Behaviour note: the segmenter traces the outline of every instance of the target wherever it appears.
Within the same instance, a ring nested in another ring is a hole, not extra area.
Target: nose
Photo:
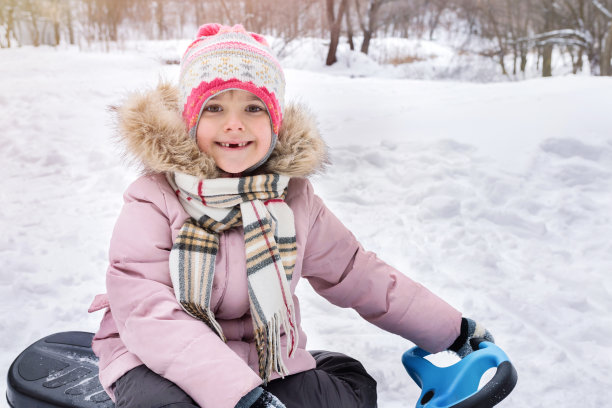
[[[226,132],[235,131],[243,131],[244,129],[244,125],[241,120],[240,116],[238,112],[228,112],[227,119],[224,128]]]

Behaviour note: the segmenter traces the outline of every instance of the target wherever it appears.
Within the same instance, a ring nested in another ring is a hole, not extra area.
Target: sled
[[[7,378],[7,400],[10,408],[113,408],[114,404],[102,387],[98,378],[98,360],[91,348],[93,333],[73,331],[58,333],[42,338],[23,351],[11,365]]]
[[[422,393],[417,401],[416,408],[489,408],[496,405],[510,394],[516,385],[518,378],[516,370],[503,350],[493,343],[485,341],[472,342],[472,348],[476,350],[451,366],[445,367],[438,367],[425,358],[430,354],[417,346],[405,352],[402,357],[402,362],[408,373],[421,389]],[[479,385],[484,374],[492,368],[496,369],[495,375],[479,390]]]
[[[92,333],[72,331],[58,333],[42,338],[24,350],[15,360],[10,367],[7,378],[7,400],[10,408],[114,408],[114,404],[102,388],[98,378],[98,360],[91,348]],[[486,408],[493,407],[511,392],[517,381],[516,371],[503,351],[492,343],[483,342],[476,346],[477,350],[452,366],[440,368],[434,365],[425,358],[429,353],[415,346],[403,354],[402,361],[410,376],[423,390],[415,408]],[[478,386],[483,373],[493,366],[497,368],[496,375],[479,391]]]

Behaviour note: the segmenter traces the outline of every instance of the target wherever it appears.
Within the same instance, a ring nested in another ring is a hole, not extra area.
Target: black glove
[[[238,403],[235,408],[285,408],[287,407],[272,394],[264,390],[260,387],[257,387],[251,391],[243,397],[241,399]]]
[[[488,341],[494,343],[494,339],[490,332],[480,324],[473,320],[468,318],[462,318],[461,327],[461,331],[455,342],[447,349],[454,352],[461,358],[463,358],[472,352],[478,349],[478,344],[482,341]]]

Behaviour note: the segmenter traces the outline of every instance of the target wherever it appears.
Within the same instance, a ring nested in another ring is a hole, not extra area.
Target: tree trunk
[[[367,55],[369,50],[369,47],[372,36],[372,32],[368,30],[364,30],[363,35],[363,41],[361,47],[361,52]]]
[[[572,62],[572,72],[575,76],[578,72],[582,70],[583,61],[582,57],[583,53],[583,49],[582,48],[578,48],[575,56],[573,50],[570,50],[570,54]]]
[[[6,36],[8,49],[9,47],[10,49],[11,45],[10,37],[13,31],[14,27],[14,20],[13,16],[14,10],[12,7],[8,9],[7,16],[7,21]]]
[[[505,54],[503,50],[500,50],[499,55],[499,62],[502,69],[502,74],[504,75],[508,75],[505,65]]]
[[[38,26],[38,22],[36,16],[35,16],[33,11],[30,11],[31,28],[30,31],[32,38],[33,45],[36,47],[40,46],[40,32]]]
[[[438,27],[442,12],[442,7],[440,7],[436,10],[434,15],[429,17],[429,40],[432,41],[434,33],[437,28]]]
[[[328,22],[330,29],[330,44],[326,61],[327,66],[333,65],[337,61],[336,54],[340,35],[342,19],[343,19],[347,4],[347,0],[340,0],[340,3],[337,16],[334,16],[334,0],[326,0]]]
[[[336,54],[339,41],[340,30],[332,26],[330,34],[330,45],[328,50],[328,54],[326,60],[326,65],[329,66],[333,65],[337,60]]]
[[[518,47],[516,43],[516,41],[513,46],[513,75],[515,75],[516,77],[517,71],[518,51]]]
[[[612,54],[612,21],[609,25],[607,34],[606,35],[601,55],[600,68],[600,76],[612,76],[612,68],[611,64]]]
[[[542,68],[542,76],[545,77],[551,77],[552,75],[552,55],[553,45],[551,44],[546,44],[545,46],[544,44],[542,55],[543,59]]]
[[[61,37],[60,26],[60,25],[59,21],[54,21],[53,24],[54,34],[55,46],[59,46]]]
[[[369,51],[369,46],[374,33],[376,31],[378,24],[378,12],[383,2],[382,0],[371,0],[369,6],[368,13],[368,17],[367,28],[364,29],[363,32],[364,37],[361,48],[361,52],[367,55]]]
[[[111,21],[109,25],[109,40],[112,42],[117,42],[118,38],[118,23],[115,21]]]
[[[67,16],[66,14],[67,20],[67,25],[69,37],[69,42],[72,46],[73,45],[75,44],[74,27],[73,28],[72,11],[70,5],[69,5],[66,10]]]
[[[525,50],[521,50],[520,67],[521,72],[524,74],[526,69],[527,61],[527,54]]]
[[[497,54],[499,58],[499,63],[502,69],[502,74],[508,76],[504,60],[507,53],[507,40],[506,35],[507,35],[497,19],[492,9],[489,7],[486,11],[486,15],[489,23],[498,45],[498,50]]]
[[[590,44],[590,47],[586,49],[588,59],[590,67],[591,75],[596,76],[600,76],[601,58],[601,50],[596,50],[594,44]]]
[[[546,43],[543,45],[542,58],[543,56],[542,71],[542,77],[548,77],[552,76],[552,58],[553,44]],[[544,14],[545,16],[545,31],[548,32],[553,29],[553,2],[549,1],[545,6]]]
[[[158,39],[163,39],[164,37],[165,32],[164,19],[164,7],[163,2],[162,0],[158,0],[156,3],[155,12],[155,17],[158,33]]]
[[[346,22],[347,28],[347,33],[348,41],[350,48],[351,51],[354,51],[355,48],[353,38],[353,32],[350,15],[350,3],[347,2],[347,9],[345,13]]]

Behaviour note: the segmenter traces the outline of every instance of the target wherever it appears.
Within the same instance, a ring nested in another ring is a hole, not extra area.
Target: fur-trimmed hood
[[[172,85],[162,82],[154,89],[141,93],[131,94],[122,106],[112,108],[116,112],[120,141],[124,143],[128,154],[140,164],[146,173],[181,172],[203,179],[217,178],[221,174],[212,158],[199,150],[196,143],[189,135],[181,114],[178,99],[178,89]],[[283,121],[275,148],[268,160],[252,174],[275,173],[295,177],[305,177],[323,170],[328,161],[327,148],[319,133],[313,115],[303,106],[289,103],[284,110]]]

